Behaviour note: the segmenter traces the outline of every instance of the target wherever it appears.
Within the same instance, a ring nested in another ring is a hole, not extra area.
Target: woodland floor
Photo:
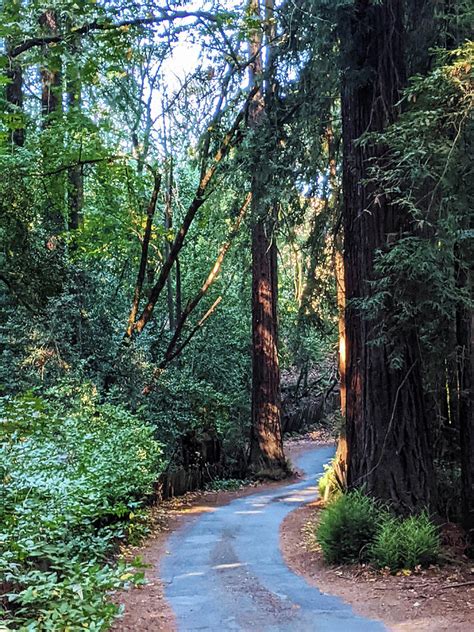
[[[388,629],[398,632],[414,631],[439,632],[446,630],[466,632],[474,628],[474,565],[460,559],[458,563],[430,569],[408,576],[384,575],[359,566],[335,568],[326,566],[310,535],[312,523],[316,520],[320,505],[315,501],[296,509],[287,515],[280,527],[280,546],[285,561],[291,570],[324,593],[337,596],[350,605],[357,614],[384,622]],[[116,601],[125,605],[125,615],[112,627],[115,632],[143,632],[159,631],[174,632],[177,628],[175,615],[165,598],[163,581],[159,577],[163,562],[168,554],[169,536],[186,526],[196,516],[204,515],[235,500],[254,494],[277,489],[282,482],[247,487],[234,492],[214,492],[194,493],[162,504],[154,509],[154,532],[144,547],[127,549],[126,554],[132,556],[139,554],[147,565],[146,574],[148,582],[145,586],[116,594]],[[327,439],[310,436],[303,440],[293,441],[288,444],[289,459],[296,459],[307,450]],[[455,541],[451,551],[456,552]],[[285,486],[293,481],[285,481]]]

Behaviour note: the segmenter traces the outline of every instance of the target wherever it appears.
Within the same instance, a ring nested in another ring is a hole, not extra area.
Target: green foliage
[[[404,341],[409,333],[416,329],[426,358],[434,373],[441,371],[439,364],[453,351],[448,331],[453,328],[456,310],[472,307],[472,296],[457,283],[460,272],[471,268],[473,259],[471,226],[472,222],[472,164],[468,157],[472,151],[473,135],[472,116],[473,92],[472,73],[474,49],[471,41],[449,53],[441,51],[434,69],[427,76],[413,76],[404,96],[405,108],[399,119],[381,134],[368,134],[359,141],[363,144],[378,142],[387,148],[382,161],[374,161],[370,173],[370,186],[375,187],[375,195],[386,196],[394,206],[407,213],[409,219],[398,235],[388,236],[386,247],[376,254],[376,278],[372,283],[372,298],[359,304],[368,320],[378,313],[381,327],[374,331],[374,343],[388,345],[393,366],[399,368],[404,360],[397,355],[399,343]]]
[[[318,488],[319,496],[327,502],[327,501],[336,499],[340,494],[342,490],[334,469],[334,460],[330,463],[324,465],[324,472],[318,481]]]
[[[370,559],[377,567],[388,568],[393,572],[402,569],[414,569],[418,566],[426,566],[437,561],[439,555],[440,545],[439,533],[437,528],[430,519],[426,512],[404,519],[399,519],[387,516],[381,523],[374,540],[370,547]]]
[[[170,459],[185,432],[218,434],[230,470],[244,461],[249,433],[251,377],[250,240],[252,219],[246,218],[218,277],[185,326],[183,341],[218,296],[223,302],[180,355],[159,374],[155,374],[173,334],[168,304],[178,309],[178,284],[182,308],[195,296],[212,267],[253,177],[256,161],[266,169],[266,185],[260,201],[265,213],[277,199],[279,215],[272,238],[278,241],[280,349],[282,367],[301,369],[300,391],[311,397],[311,373],[322,393],[333,384],[337,331],[333,262],[339,224],[341,119],[339,110],[338,19],[354,5],[348,0],[317,0],[283,3],[276,16],[284,45],[275,47],[275,98],[258,130],[241,129],[241,144],[228,154],[190,229],[177,264],[144,332],[126,349],[122,343],[137,275],[152,181],[147,165],[164,175],[152,227],[141,305],[150,292],[199,182],[203,147],[209,131],[211,157],[242,102],[248,32],[261,26],[261,20],[237,6],[231,12],[223,0],[212,3],[212,20],[168,20],[160,26],[105,28],[121,20],[150,19],[144,3],[98,3],[93,0],[53,0],[60,34],[70,34],[53,46],[33,48],[13,61],[0,57],[0,395],[10,395],[1,401],[4,452],[0,458],[5,553],[0,559],[6,573],[13,625],[29,624],[31,629],[105,628],[115,609],[106,603],[105,593],[129,575],[104,563],[119,538],[137,539],[144,530],[142,504],[165,460]],[[373,299],[361,307],[369,313],[384,311],[383,326],[373,337],[387,345],[393,365],[400,366],[396,344],[415,325],[427,359],[426,383],[435,391],[429,372],[444,376],[438,365],[455,348],[448,334],[456,309],[471,305],[467,292],[456,286],[456,270],[467,270],[472,260],[470,219],[466,209],[473,208],[468,155],[472,142],[472,43],[442,57],[426,77],[413,77],[406,93],[403,114],[377,141],[386,145],[383,164],[372,164],[375,189],[409,212],[415,234],[402,234],[377,256]],[[37,24],[45,3],[8,0],[2,7],[1,36],[8,47],[45,33]],[[367,499],[350,496],[337,498],[325,526],[352,533],[354,516],[358,525],[347,557],[365,559],[367,547],[360,543],[364,522],[376,510]],[[61,107],[45,120],[39,111],[40,82],[34,79],[37,67],[62,70]],[[199,66],[180,79],[168,71],[171,49],[181,50],[199,44]],[[83,189],[78,229],[70,229],[71,167],[80,167]],[[5,102],[7,74],[18,63],[25,78],[22,107]],[[24,147],[11,145],[9,131],[21,124],[26,126]],[[76,38],[73,29],[95,21],[104,27]],[[210,125],[210,114],[222,94],[226,105],[219,119]],[[322,494],[333,489],[334,477],[329,469],[319,482]],[[171,194],[172,227],[163,223],[164,207]],[[439,479],[447,498],[455,472]],[[228,489],[241,481],[214,481],[215,487]],[[457,23],[467,21],[464,0],[456,18]],[[82,96],[71,104],[69,90]]]
[[[0,458],[0,472],[3,483],[0,516],[2,547],[0,570],[6,594],[7,622],[33,630],[45,630],[73,628],[87,621],[91,629],[104,630],[118,609],[108,602],[106,592],[128,581],[141,581],[142,575],[135,575],[126,565],[112,566],[105,562],[119,540],[135,535],[140,526],[143,498],[149,494],[162,466],[161,448],[154,438],[152,428],[118,406],[97,404],[93,391],[85,389],[68,409],[52,400],[39,399],[30,394],[21,397],[0,399],[0,418],[2,426],[2,450]]]
[[[348,563],[369,562],[380,568],[387,568],[394,572],[403,569],[413,569],[419,566],[426,566],[437,561],[440,548],[439,532],[426,512],[403,519],[392,516],[388,510],[359,490],[355,490],[338,496],[329,503],[322,512],[319,524],[316,529],[316,537],[327,563]]]
[[[249,482],[248,480],[244,479],[235,479],[231,478],[229,479],[215,479],[206,485],[206,490],[211,491],[235,491],[241,488]]]
[[[381,520],[382,514],[380,509],[376,502],[361,491],[357,490],[339,496],[323,510],[320,521],[317,527],[316,537],[321,547],[325,560],[329,563],[352,563],[367,560],[369,556],[369,547],[376,535]]]

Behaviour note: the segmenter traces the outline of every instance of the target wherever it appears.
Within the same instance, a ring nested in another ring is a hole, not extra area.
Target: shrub
[[[417,516],[412,516],[403,520],[390,517],[382,523],[370,550],[371,561],[378,567],[386,567],[393,571],[404,569],[414,569],[417,565],[425,566],[435,562],[439,556],[440,543],[438,530],[425,511]]]
[[[380,568],[398,569],[400,557],[400,545],[398,527],[399,523],[395,517],[387,516],[380,525],[373,542],[370,547],[369,553],[370,561]]]
[[[365,495],[360,491],[354,491],[339,496],[324,509],[321,515],[321,519],[316,532],[317,541],[321,547],[325,560],[329,563],[350,563],[368,559],[368,547],[375,537],[383,513],[374,500]]]
[[[70,411],[29,395],[13,399],[0,399],[0,429],[2,433],[0,456],[0,478],[3,482],[0,506],[0,572],[4,596],[0,605],[6,609],[5,620],[13,629],[44,630],[80,629],[84,623],[91,630],[104,630],[117,611],[117,606],[108,603],[107,592],[127,582],[141,580],[130,569],[107,562],[119,540],[135,533],[144,497],[149,494],[162,466],[160,445],[154,440],[153,428],[119,406],[98,405],[90,392],[71,405]]]

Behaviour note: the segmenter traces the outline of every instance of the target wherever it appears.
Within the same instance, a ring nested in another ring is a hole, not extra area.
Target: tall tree
[[[342,108],[344,161],[343,166],[344,261],[346,300],[346,411],[347,473],[349,486],[365,486],[368,493],[391,503],[400,512],[418,510],[432,504],[434,483],[428,424],[424,407],[421,373],[421,364],[417,334],[414,328],[398,350],[399,366],[392,366],[390,349],[387,344],[376,344],[375,336],[382,323],[366,309],[372,293],[371,281],[375,279],[374,262],[377,251],[389,249],[392,243],[411,232],[405,212],[394,204],[387,195],[374,196],[374,184],[365,184],[372,159],[382,157],[383,147],[373,141],[362,143],[358,141],[366,132],[381,132],[397,118],[401,87],[405,84],[403,0],[356,0],[352,6],[340,16],[340,23],[344,73],[341,98]]]
[[[54,119],[62,110],[62,87],[61,56],[49,46],[45,44],[43,48],[43,57],[40,67],[41,93],[41,104],[43,135],[42,142],[44,170],[47,172],[57,166],[58,150],[58,144],[63,145],[62,129]],[[61,172],[52,175],[48,192],[49,198],[45,208],[45,217],[50,235],[48,241],[48,249],[55,251],[57,247],[57,235],[65,229],[65,174]],[[52,8],[48,8],[40,15],[39,22],[46,37],[56,37],[59,32],[59,24],[57,11]]]
[[[57,56],[53,56],[47,45],[44,45],[44,57],[45,61],[40,70],[42,91],[41,96],[41,101],[42,113],[44,117],[43,125],[47,126],[49,122],[49,115],[50,115],[60,110],[62,106],[61,89],[61,70],[59,65]],[[39,17],[39,22],[46,34],[53,37],[58,35],[59,29],[57,13],[54,9],[48,9]]]
[[[81,148],[79,148],[79,152],[77,164],[72,165],[68,170],[67,178],[68,180],[68,228],[74,230],[78,229],[82,222],[82,214],[84,199],[84,187],[82,167],[80,163],[81,157]],[[74,57],[78,50],[79,42],[74,42],[71,47],[71,54],[72,58],[68,64],[66,82],[68,113],[73,118],[79,116],[81,112],[82,100],[82,90],[80,69],[77,66]]]
[[[281,425],[281,403],[277,329],[277,292],[278,286],[276,238],[275,230],[276,218],[276,203],[268,198],[269,170],[261,153],[254,152],[258,164],[253,164],[252,191],[252,399],[252,412],[250,466],[254,471],[265,470],[280,475],[287,470],[283,449]],[[248,7],[250,16],[257,21],[250,34],[250,55],[253,61],[250,65],[251,84],[257,88],[249,108],[249,125],[257,138],[258,131],[265,125],[265,111],[273,89],[268,73],[264,91],[264,67],[262,50],[264,34],[261,22],[261,9],[259,0],[250,0]],[[266,40],[270,44],[267,54],[267,73],[272,65],[271,49],[275,34],[273,0],[265,0]]]
[[[6,37],[5,42],[5,49],[8,60],[8,64],[6,72],[6,77],[8,81],[5,92],[5,98],[9,108],[10,122],[10,140],[13,145],[19,146],[23,146],[25,139],[25,135],[23,105],[23,72],[21,64],[18,60],[10,58],[10,52],[17,43],[13,37]],[[4,4],[4,15],[7,20],[15,21],[19,21],[21,13],[21,0],[10,0]]]

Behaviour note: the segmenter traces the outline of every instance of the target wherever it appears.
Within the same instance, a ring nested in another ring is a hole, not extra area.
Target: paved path
[[[338,598],[323,594],[307,584],[303,578],[292,573],[285,564],[279,549],[279,528],[286,515],[299,506],[313,499],[316,491],[315,482],[333,453],[332,447],[319,447],[306,451],[295,464],[307,474],[298,483],[241,498],[189,522],[185,527],[172,534],[167,545],[169,552],[163,563],[161,575],[165,585],[165,594],[176,614],[179,632],[199,630],[221,632],[241,631],[257,632],[382,632],[386,628],[380,623],[359,617]]]

